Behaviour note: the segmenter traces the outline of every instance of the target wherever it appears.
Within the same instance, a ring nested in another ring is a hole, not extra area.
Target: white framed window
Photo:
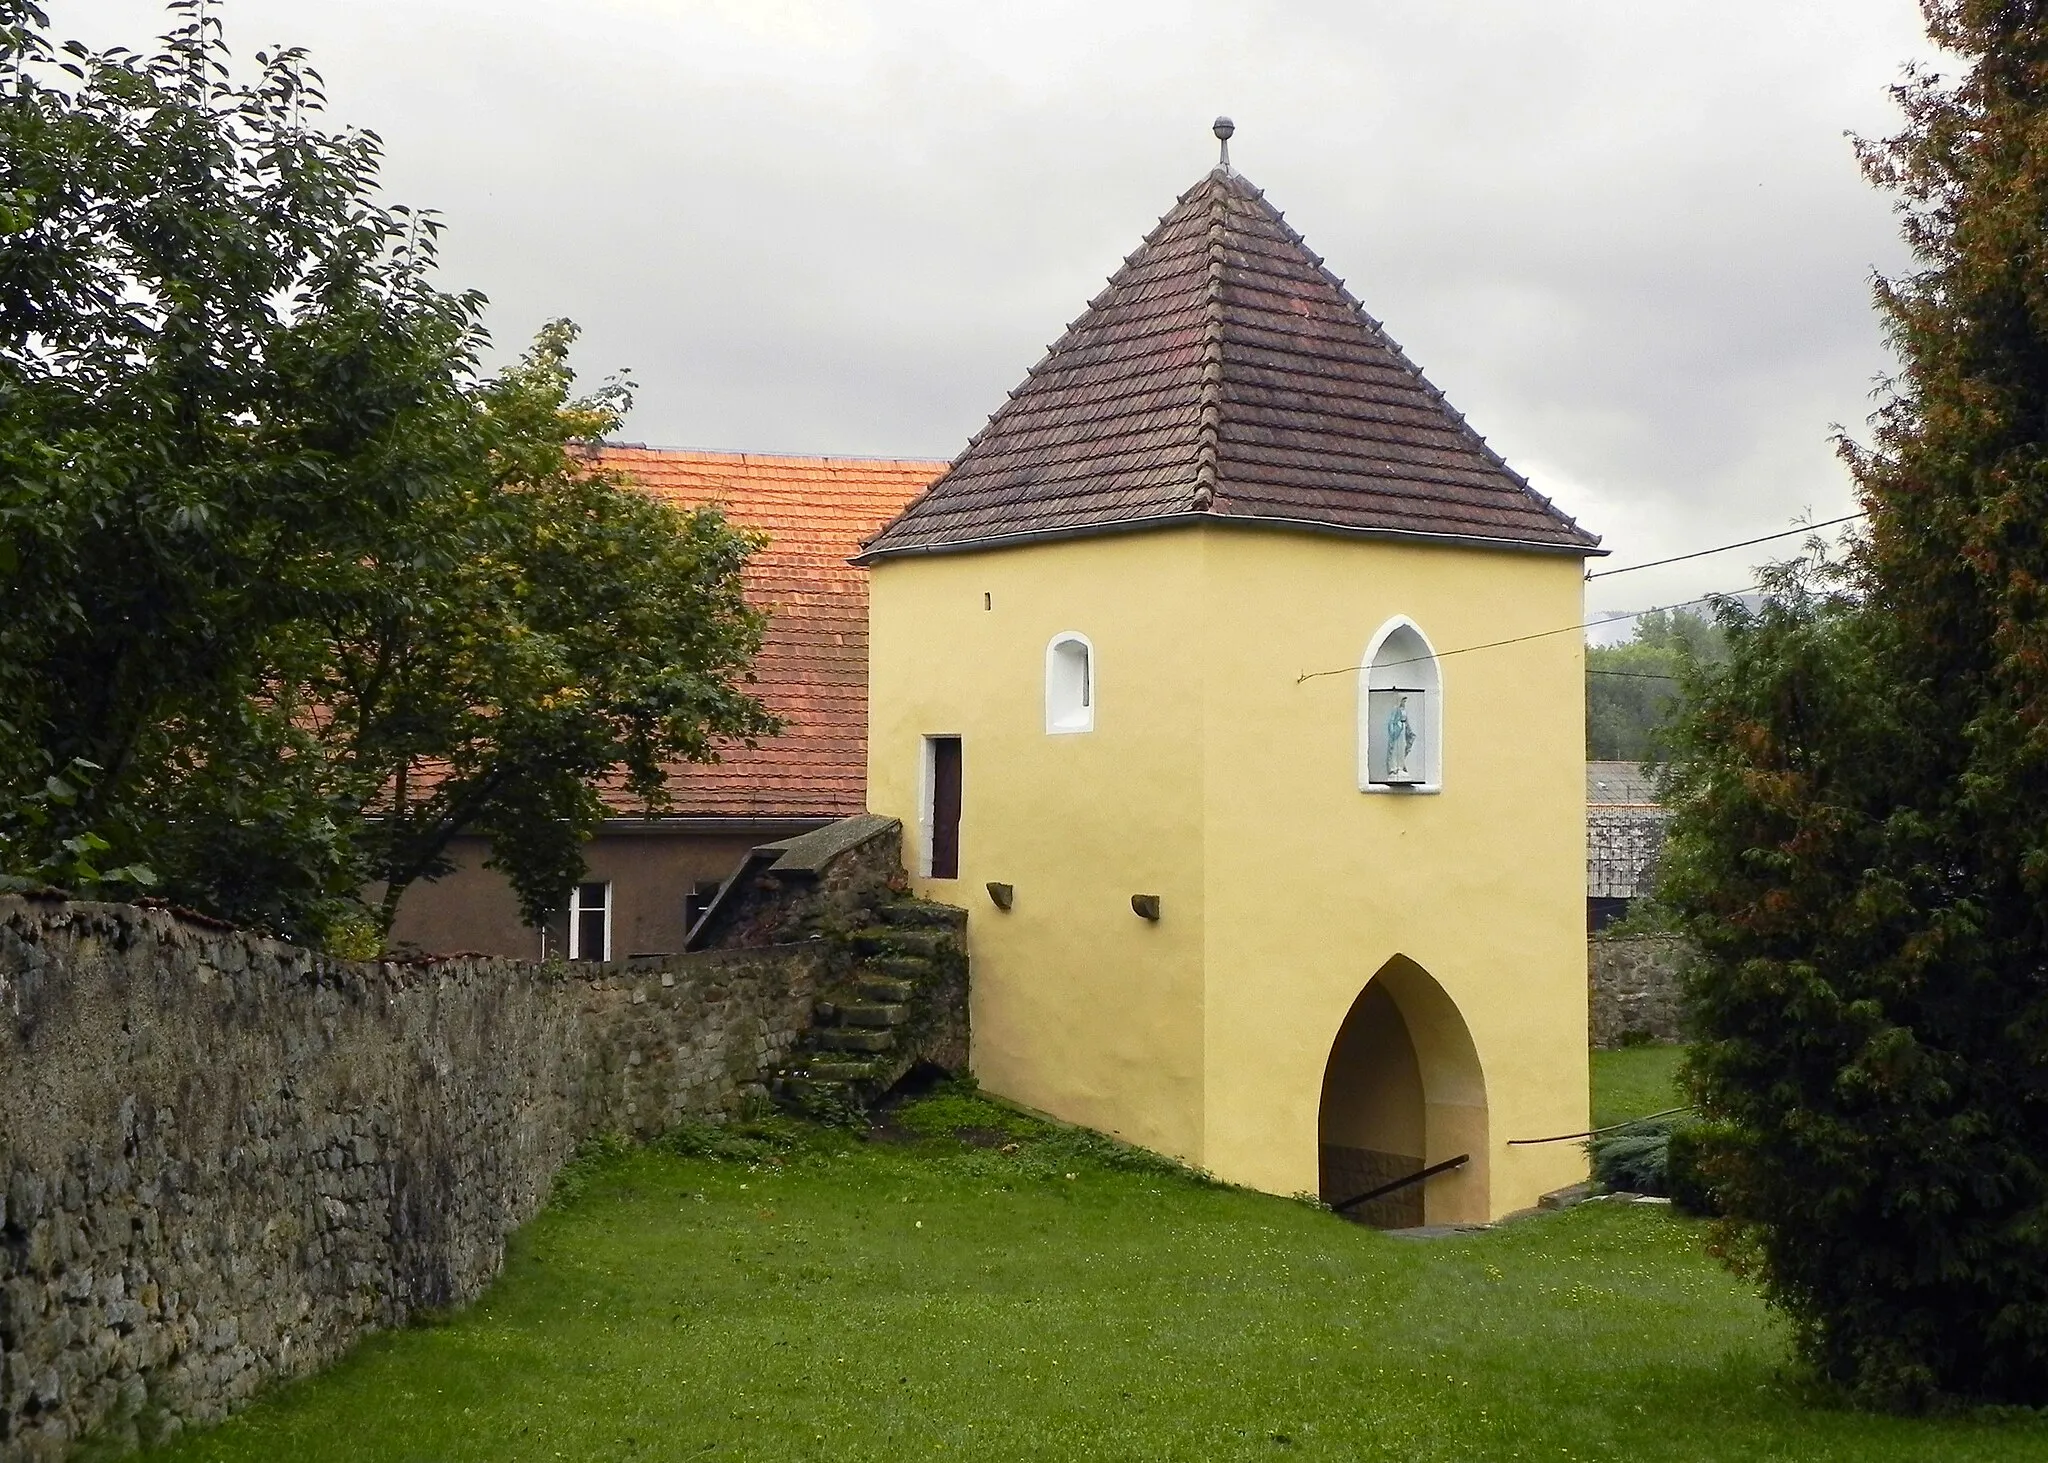
[[[612,911],[611,886],[609,882],[586,882],[576,885],[571,895],[567,939],[567,956],[569,960],[605,961],[611,959]]]
[[[1406,616],[1396,616],[1380,628],[1371,639],[1361,664],[1357,726],[1359,787],[1371,793],[1436,793],[1442,788],[1442,743],[1444,699],[1439,659],[1418,625]]]
[[[1046,648],[1045,718],[1047,734],[1071,734],[1093,731],[1096,694],[1096,669],[1092,643],[1084,634],[1068,631],[1054,636]]]

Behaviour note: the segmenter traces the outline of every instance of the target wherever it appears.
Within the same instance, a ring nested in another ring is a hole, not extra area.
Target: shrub
[[[1670,1197],[1674,1204],[1696,1215],[1711,1216],[1720,1213],[1707,1168],[1713,1135],[1696,1122],[1674,1116],[1640,1121],[1613,1135],[1594,1140],[1591,1146],[1594,1177],[1611,1191]]]
[[[1631,1132],[1597,1140],[1593,1146],[1594,1175],[1602,1185],[1613,1191],[1657,1195],[1667,1193],[1667,1158],[1669,1135],[1667,1131]]]
[[[1694,1122],[1674,1126],[1669,1135],[1666,1152],[1664,1192],[1670,1196],[1675,1204],[1693,1214],[1712,1217],[1721,1213],[1706,1166],[1706,1156],[1711,1146],[1711,1135]]]
[[[1595,1179],[1609,1190],[1658,1196],[1670,1196],[1669,1152],[1673,1135],[1679,1131],[1679,1120],[1673,1115],[1638,1120],[1609,1134],[1593,1139],[1589,1146]]]

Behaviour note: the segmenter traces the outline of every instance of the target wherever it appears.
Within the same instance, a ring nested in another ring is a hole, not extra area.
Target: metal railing
[[[1471,1160],[1468,1152],[1426,1167],[1417,1172],[1392,1181],[1331,1206],[1332,1213],[1343,1213],[1360,1205],[1396,1192],[1448,1171],[1461,1167]]]

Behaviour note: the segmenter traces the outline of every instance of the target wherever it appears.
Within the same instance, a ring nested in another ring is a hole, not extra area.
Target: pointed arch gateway
[[[1468,1028],[1451,997],[1419,964],[1397,955],[1375,974],[1350,1008],[1333,1042],[1323,1081],[1319,1120],[1320,1196],[1349,1217],[1383,1229],[1449,1223],[1481,1223],[1489,1219],[1488,1119],[1484,1076]],[[1350,1200],[1466,1154],[1464,1164],[1358,1205]]]

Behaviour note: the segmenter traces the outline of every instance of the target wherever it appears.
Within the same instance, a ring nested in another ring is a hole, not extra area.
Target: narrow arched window
[[[1075,632],[1063,632],[1052,639],[1046,650],[1046,730],[1050,735],[1092,731],[1096,696],[1096,677],[1092,643],[1084,636]]]
[[[1359,784],[1362,790],[1432,792],[1441,789],[1443,708],[1441,676],[1436,655],[1419,628],[1406,617],[1396,617],[1381,628],[1369,644],[1361,668],[1358,711]]]

